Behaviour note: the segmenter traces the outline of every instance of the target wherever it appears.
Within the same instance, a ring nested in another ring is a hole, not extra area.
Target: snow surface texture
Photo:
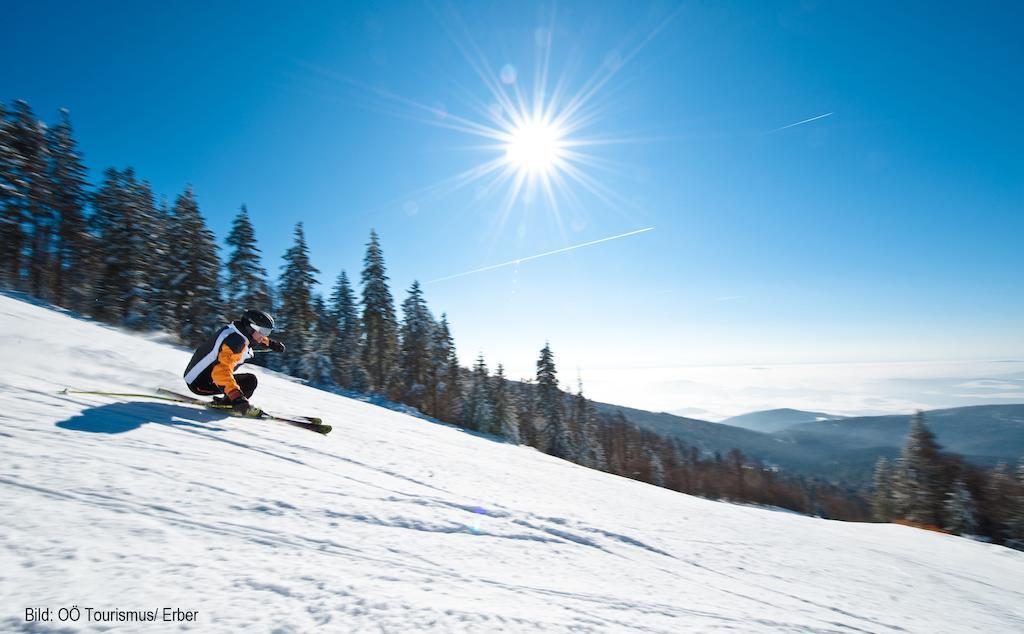
[[[695,498],[572,465],[537,452],[307,387],[257,368],[262,383],[253,402],[268,409],[322,416],[335,430],[327,437],[280,424],[232,418],[192,407],[139,399],[57,394],[64,387],[138,392],[175,386],[189,355],[182,350],[0,296],[3,360],[0,370],[0,631],[228,631],[435,632],[560,631],[589,632],[785,631],[790,632],[1024,632],[1024,553],[908,527],[834,522]],[[72,607],[108,610],[198,609],[195,623],[25,623],[26,607]]]

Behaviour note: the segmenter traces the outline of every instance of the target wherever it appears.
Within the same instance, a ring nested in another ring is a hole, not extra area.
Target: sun
[[[556,169],[565,157],[563,141],[564,133],[558,126],[534,117],[520,123],[509,130],[505,148],[505,159],[510,166],[522,173],[533,176],[549,173]]]
[[[616,133],[612,116],[614,91],[607,90],[616,76],[686,6],[682,4],[642,38],[623,41],[587,76],[575,76],[579,65],[574,53],[567,56],[560,77],[551,73],[556,31],[554,17],[534,30],[523,54],[532,49],[536,63],[532,73],[523,73],[510,60],[498,69],[474,41],[474,36],[454,6],[438,14],[454,44],[485,89],[480,95],[453,79],[471,109],[466,112],[450,109],[442,100],[428,104],[344,77],[344,81],[366,91],[371,108],[475,137],[478,141],[465,147],[483,157],[466,165],[462,171],[416,190],[413,195],[422,199],[437,199],[472,185],[472,205],[482,205],[493,215],[497,233],[512,218],[530,219],[537,212],[546,213],[564,233],[566,226],[584,226],[592,199],[608,208],[633,210],[635,203],[614,191],[607,176],[616,174],[622,167],[609,150],[610,146],[643,141]]]

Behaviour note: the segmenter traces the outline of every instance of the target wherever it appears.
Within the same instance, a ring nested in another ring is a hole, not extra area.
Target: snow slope
[[[3,361],[0,370],[0,631],[69,631],[110,628],[116,631],[277,631],[384,632],[609,631],[1018,632],[1024,630],[1024,553],[899,526],[840,523],[695,498],[579,467],[536,452],[310,388],[257,369],[262,382],[254,402],[269,409],[317,414],[336,427],[329,437],[273,423],[237,419],[194,408],[139,399],[57,394],[62,387],[132,391],[177,386],[188,353],[0,295]],[[55,611],[75,605],[101,610],[198,610],[194,623],[59,623]],[[26,623],[27,607],[51,608],[52,623]]]

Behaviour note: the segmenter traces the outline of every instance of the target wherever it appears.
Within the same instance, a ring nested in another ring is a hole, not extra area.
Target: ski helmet
[[[252,309],[244,311],[240,321],[250,330],[258,332],[264,336],[269,336],[274,327],[274,320],[268,313],[259,310]]]

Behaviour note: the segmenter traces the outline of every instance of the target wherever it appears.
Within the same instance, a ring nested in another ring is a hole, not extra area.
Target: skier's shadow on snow
[[[71,418],[55,423],[58,427],[68,430],[95,433],[118,434],[132,431],[148,423],[196,428],[206,431],[225,431],[224,428],[207,424],[223,420],[228,417],[224,413],[207,410],[199,410],[185,406],[162,403],[142,402],[122,402],[93,407],[85,410]]]

